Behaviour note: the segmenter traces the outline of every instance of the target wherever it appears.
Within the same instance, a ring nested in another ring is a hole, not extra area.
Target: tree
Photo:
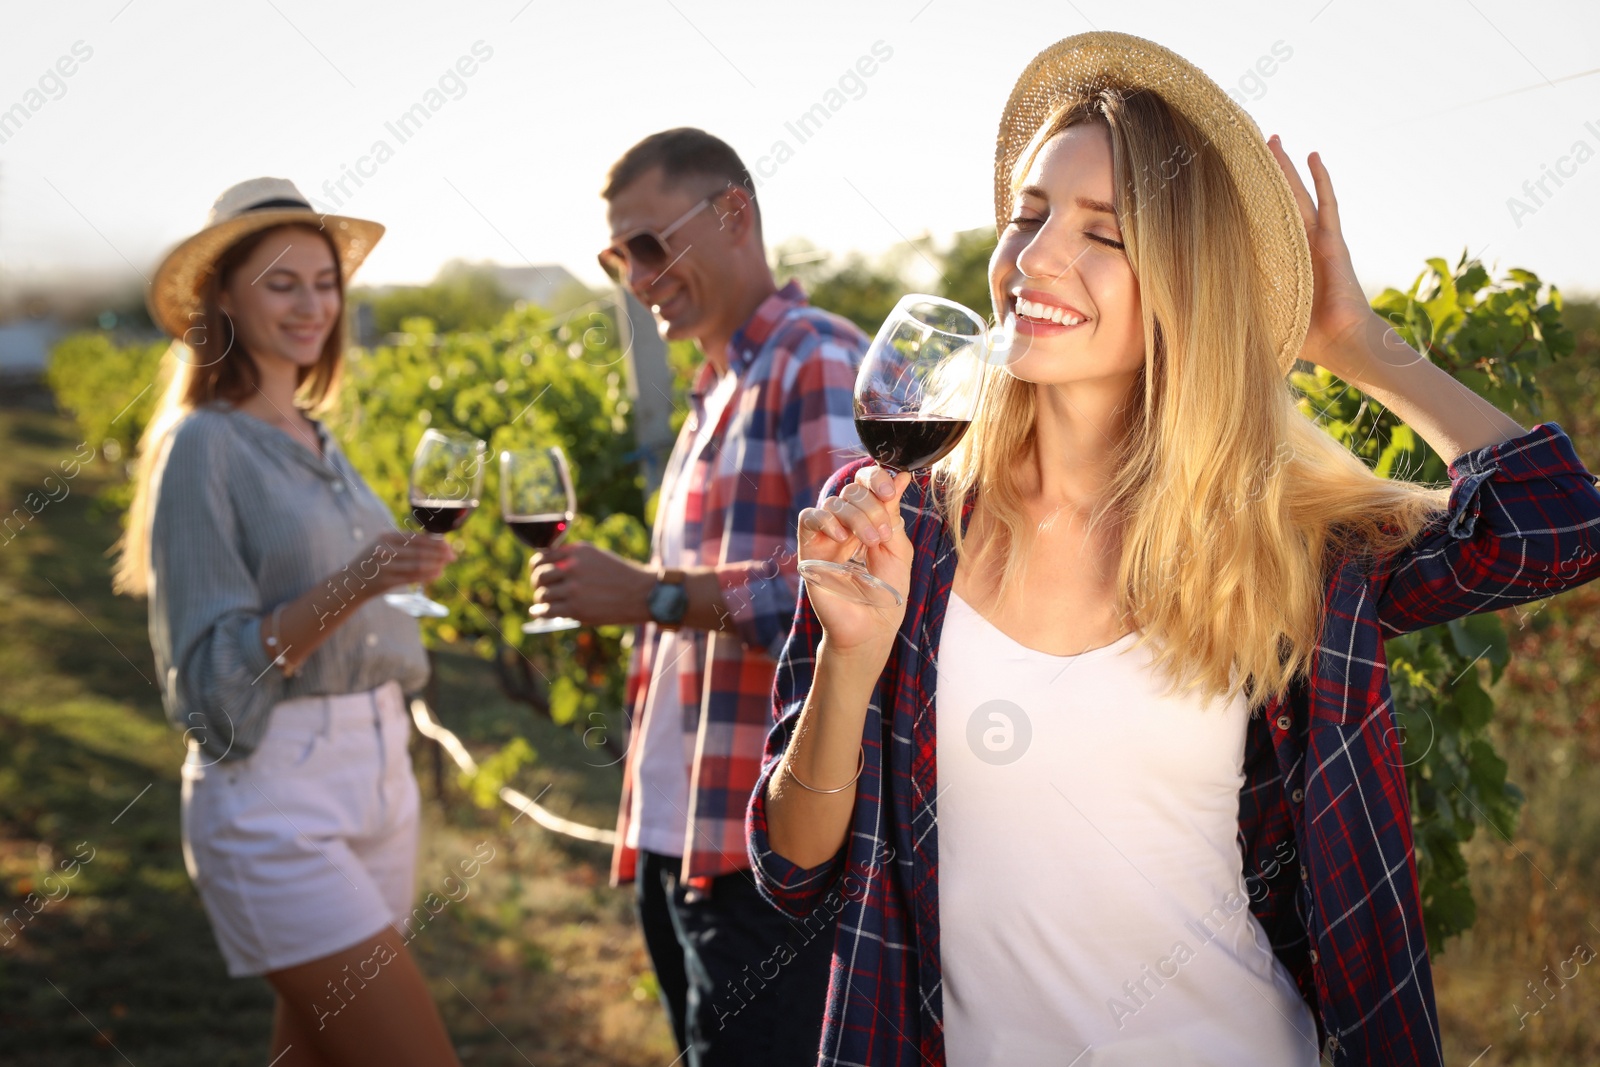
[[[997,239],[992,227],[984,227],[957,233],[951,245],[941,256],[944,281],[940,294],[977,312],[981,315],[992,319],[994,310],[991,298],[988,271],[989,261],[996,247]]]
[[[410,286],[381,290],[353,290],[350,295],[352,305],[367,304],[372,307],[375,330],[380,337],[399,332],[405,318],[426,318],[431,320],[438,331],[448,333],[463,330],[485,330],[497,323],[514,304],[514,298],[504,291],[491,268],[455,261],[442,268],[434,281],[425,286]]]

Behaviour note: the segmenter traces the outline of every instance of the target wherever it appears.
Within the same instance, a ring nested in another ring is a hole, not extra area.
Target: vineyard
[[[1578,931],[1576,919],[1600,903],[1600,779],[1600,673],[1592,666],[1600,639],[1600,599],[1585,589],[1547,603],[1466,619],[1390,641],[1391,675],[1411,797],[1428,939],[1436,959],[1445,1025],[1469,1059],[1487,1043],[1532,1054],[1600,1055],[1600,1034],[1573,1013],[1509,1030],[1504,1003],[1545,965],[1569,957],[1568,931],[1600,945],[1600,931]],[[382,344],[349,352],[338,402],[323,415],[358,469],[403,522],[411,451],[428,426],[460,428],[500,448],[558,444],[569,454],[576,483],[579,517],[569,536],[635,559],[646,558],[652,510],[633,433],[627,371],[612,306],[605,300],[555,316],[528,306],[494,309],[499,318],[442,332],[423,314],[403,318]],[[451,614],[422,624],[446,687],[474,662],[502,700],[526,709],[550,727],[481,733],[480,780],[463,784],[489,805],[499,783],[560,777],[574,764],[607,765],[623,740],[622,681],[632,635],[623,627],[598,627],[534,637],[520,633],[529,600],[527,555],[498,516],[497,466],[489,465],[481,508],[451,537],[459,557],[431,593]],[[1435,258],[1406,292],[1387,290],[1373,304],[1402,337],[1523,424],[1558,420],[1591,465],[1600,463],[1600,315],[1595,304],[1564,305],[1561,295],[1527,270],[1496,277],[1465,256],[1453,266]],[[48,383],[87,447],[96,490],[88,510],[103,531],[113,528],[128,500],[126,469],[159,393],[163,344],[126,344],[101,333],[81,333],[64,340],[54,352]],[[1306,368],[1293,376],[1304,410],[1381,474],[1442,483],[1445,466],[1409,428],[1322,370]],[[871,330],[905,284],[892,273],[859,262],[806,280],[817,303],[838,308]],[[969,236],[941,255],[941,290],[982,309],[987,245]],[[695,354],[687,346],[672,346],[677,427]],[[447,695],[433,700],[446,724],[472,716]],[[47,826],[23,826],[22,836],[54,841]],[[146,663],[148,650],[124,649],[136,664]],[[604,869],[603,856],[583,854],[583,861]],[[516,938],[514,921],[494,936]]]

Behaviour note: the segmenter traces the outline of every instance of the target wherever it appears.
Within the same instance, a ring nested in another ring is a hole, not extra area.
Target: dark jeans
[[[679,884],[680,859],[641,851],[636,882],[636,903],[643,933],[660,985],[663,1002],[688,1067],[814,1067],[818,1056],[836,922],[822,909],[818,918],[802,922],[789,919],[760,896],[749,871],[718,876],[707,894]]]

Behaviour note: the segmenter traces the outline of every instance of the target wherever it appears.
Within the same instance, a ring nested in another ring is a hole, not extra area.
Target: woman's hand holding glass
[[[900,499],[913,477],[907,472],[893,476],[880,466],[872,465],[861,468],[840,493],[823,501],[822,506],[803,509],[799,516],[798,543],[800,560],[844,564],[859,548],[865,548],[865,563],[872,576],[899,590],[910,588],[912,549],[899,508]],[[904,617],[904,600],[897,604],[884,599],[872,604],[850,597],[826,595],[811,597],[811,604],[826,632],[829,650],[842,654],[886,655]]]
[[[983,362],[996,357],[1004,332],[992,337],[978,313],[945,298],[911,293],[899,301],[877,333],[858,369],[853,404],[856,431],[868,455],[876,461],[885,476],[930,468],[959,443],[972,421],[983,376]],[[902,605],[903,589],[878,577],[861,554],[840,560],[813,558],[800,560],[799,571],[809,591],[842,597],[873,606]],[[859,537],[860,545],[872,543]]]
[[[423,433],[414,454],[410,480],[410,500],[413,517],[421,528],[441,541],[444,533],[458,529],[478,506],[482,483],[486,443],[468,434],[430,428]],[[384,602],[414,617],[448,617],[449,609],[425,596],[419,584],[413,584],[408,591],[384,593]]]
[[[425,585],[438,579],[447,565],[456,559],[456,552],[446,540],[404,531],[384,531],[350,562],[341,574],[355,573],[370,582],[364,591],[374,595],[410,584]]]

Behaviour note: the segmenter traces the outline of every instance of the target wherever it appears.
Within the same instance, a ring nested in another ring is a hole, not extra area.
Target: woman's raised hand
[[[1315,187],[1316,201],[1275,134],[1267,144],[1288,180],[1302,216],[1313,262],[1314,288],[1311,319],[1301,358],[1322,366],[1348,382],[1359,385],[1380,375],[1385,368],[1417,361],[1418,355],[1397,338],[1384,320],[1373,311],[1356,278],[1350,252],[1343,237],[1338,206],[1329,173],[1318,153],[1311,153],[1307,164]]]
[[[891,477],[883,468],[873,465],[861,468],[840,493],[800,513],[798,539],[800,559],[844,563],[863,544],[866,549],[866,565],[872,574],[904,593],[909,590],[912,549],[900,512],[899,502],[912,477],[908,472]],[[830,649],[838,652],[886,656],[904,616],[904,605],[861,603],[820,589],[809,598],[824,628]]]

